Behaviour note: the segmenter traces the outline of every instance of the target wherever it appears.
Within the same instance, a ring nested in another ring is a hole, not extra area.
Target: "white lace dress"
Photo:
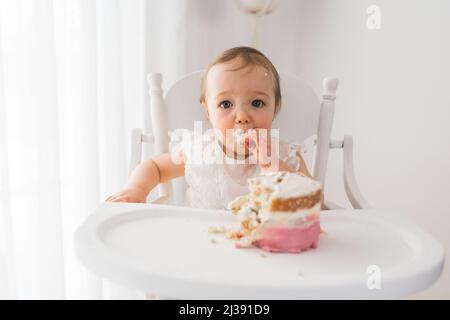
[[[248,186],[247,179],[257,176],[261,173],[259,166],[248,160],[244,163],[228,156],[223,151],[215,134],[208,131],[200,136],[189,130],[184,130],[183,136],[179,142],[171,145],[171,152],[178,152],[182,151],[186,159],[185,170],[185,178],[187,185],[184,205],[190,207],[214,209],[226,209],[229,202],[238,196],[248,194],[249,191]],[[296,149],[289,143],[280,138],[279,149],[280,159],[284,161],[288,166],[294,170],[298,170],[300,165],[296,153]]]

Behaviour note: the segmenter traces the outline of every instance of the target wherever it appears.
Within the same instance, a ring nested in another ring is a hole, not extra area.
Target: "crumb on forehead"
[[[233,61],[226,61],[228,62],[219,63],[211,67],[205,75],[204,89],[206,94],[208,85],[209,85],[215,80],[219,78],[226,77],[226,74],[237,73],[237,75],[242,76],[252,75],[252,77],[258,77],[252,79],[252,84],[254,80],[262,81],[268,85],[269,85],[274,94],[276,94],[277,88],[276,82],[270,71],[263,66],[258,64],[252,64]],[[254,89],[257,91],[259,89]]]
[[[273,100],[275,106],[274,110],[275,116],[277,111],[277,83],[271,73],[264,66],[257,64],[252,64],[232,61],[219,63],[210,68],[206,74],[203,90],[203,96],[205,100],[215,101],[209,99],[215,99],[217,100],[233,91],[241,89],[248,93],[263,95],[269,100],[264,100],[271,105]]]

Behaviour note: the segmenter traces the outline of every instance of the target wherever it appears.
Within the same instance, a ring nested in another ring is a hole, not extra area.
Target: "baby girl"
[[[184,175],[187,185],[185,206],[215,209],[224,209],[231,200],[238,196],[248,193],[247,179],[268,171],[299,171],[310,177],[305,161],[298,152],[292,152],[287,142],[281,139],[275,139],[271,134],[271,126],[281,107],[280,79],[277,71],[268,58],[256,49],[248,47],[237,47],[225,51],[210,63],[203,76],[201,86],[200,101],[211,124],[213,133],[205,133],[200,139],[202,144],[212,144],[213,148],[201,148],[209,151],[216,161],[205,163],[193,161],[196,148],[191,147],[196,137],[191,131],[184,135],[177,151],[161,154],[140,164],[132,173],[125,189],[105,200],[111,202],[145,202],[150,191],[159,184]],[[230,139],[230,132],[232,137],[234,133],[243,133],[244,147],[240,149],[236,139]]]

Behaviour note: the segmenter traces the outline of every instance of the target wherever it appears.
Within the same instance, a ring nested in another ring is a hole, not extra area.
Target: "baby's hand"
[[[246,134],[245,138],[246,146],[249,150],[254,156],[259,166],[263,169],[270,167],[275,164],[279,163],[278,154],[271,154],[272,143],[272,139],[270,135],[270,129],[250,129]]]
[[[128,188],[121,191],[116,194],[109,197],[104,201],[107,202],[124,202],[141,203],[145,203],[147,195],[144,190],[137,188]]]

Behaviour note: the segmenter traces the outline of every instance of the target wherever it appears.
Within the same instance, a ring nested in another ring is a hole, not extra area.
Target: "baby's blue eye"
[[[231,107],[232,105],[233,104],[229,101],[227,100],[222,102],[219,104],[219,108],[220,107],[224,109],[227,109]]]
[[[264,106],[264,102],[262,100],[256,99],[258,100],[253,100],[252,102],[252,106],[258,108],[260,108]]]

